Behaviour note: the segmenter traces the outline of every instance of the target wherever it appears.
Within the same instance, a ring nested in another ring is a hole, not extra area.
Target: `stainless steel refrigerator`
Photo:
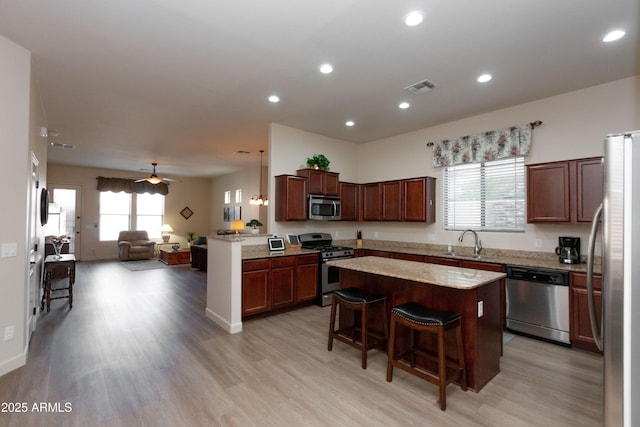
[[[604,414],[605,426],[640,426],[640,134],[640,130],[607,136],[604,143],[604,196],[602,205],[597,212],[592,225],[588,254],[588,276],[589,308],[594,339],[604,355]],[[593,290],[593,268],[596,239],[602,244],[602,317],[597,319]]]

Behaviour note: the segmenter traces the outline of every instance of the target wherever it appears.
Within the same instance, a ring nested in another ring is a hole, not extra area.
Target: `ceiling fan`
[[[161,177],[156,174],[156,169],[157,163],[153,162],[155,163],[151,163],[151,164],[153,168],[151,175],[148,177],[136,180],[135,182],[141,182],[146,181],[152,184],[158,184],[162,182],[171,182],[176,180],[174,180],[169,178],[165,178]]]

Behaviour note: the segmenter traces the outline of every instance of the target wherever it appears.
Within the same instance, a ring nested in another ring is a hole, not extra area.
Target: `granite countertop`
[[[425,263],[372,256],[327,261],[328,265],[356,271],[440,286],[459,289],[473,289],[506,277],[504,273],[493,272]]]
[[[587,266],[586,262],[578,264],[561,264],[558,260],[558,256],[554,253],[484,248],[481,253],[482,257],[477,260],[471,257],[473,249],[469,247],[454,246],[455,255],[447,254],[447,245],[442,245],[373,240],[364,240],[362,249],[368,249],[437,257],[497,264],[542,268],[565,271],[585,273]],[[594,273],[601,274],[600,257],[595,257]],[[335,243],[343,245],[356,247],[356,240],[344,240]]]

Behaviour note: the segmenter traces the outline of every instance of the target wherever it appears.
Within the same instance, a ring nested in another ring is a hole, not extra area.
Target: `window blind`
[[[480,231],[525,231],[525,170],[523,157],[513,157],[489,162],[461,164],[444,168],[444,229],[449,230],[457,230],[472,229]]]

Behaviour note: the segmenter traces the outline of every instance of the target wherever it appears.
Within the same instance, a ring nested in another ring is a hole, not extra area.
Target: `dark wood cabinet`
[[[378,221],[381,217],[381,202],[382,198],[381,183],[369,183],[361,185],[362,207],[362,220],[367,221]]]
[[[593,352],[600,353],[593,338],[589,316],[586,282],[586,275],[582,273],[571,273],[570,278],[570,334],[571,342],[573,347]],[[600,275],[594,275],[594,299],[597,315],[599,319],[601,318],[602,296],[602,279]]]
[[[270,268],[271,266],[271,308],[275,309],[284,306],[290,305],[295,302],[294,289],[294,280],[296,264],[296,257],[280,257],[271,259]]]
[[[259,260],[248,260],[243,262],[242,291],[242,316],[246,316],[265,312],[271,308],[269,287],[270,277],[270,261],[261,259]]]
[[[576,189],[577,191],[576,222],[591,222],[598,206],[602,203],[604,194],[603,183],[603,175],[604,171],[603,167],[602,158],[596,158],[576,160]]]
[[[308,194],[314,194],[334,196],[339,196],[339,174],[337,173],[311,169],[302,169],[296,171],[296,175],[307,178],[307,190]]]
[[[303,221],[307,219],[306,178],[298,176],[286,175],[280,175],[275,177],[275,221]]]
[[[388,181],[380,183],[381,193],[381,215],[380,219],[383,221],[401,221],[402,217],[402,206],[403,202],[402,193],[402,181]]]
[[[424,222],[435,222],[435,178],[427,177],[406,179],[365,184],[361,184],[362,208],[362,221],[401,221]]]
[[[435,178],[429,177],[424,177],[420,178],[408,179],[402,181],[402,191],[403,195],[402,216],[402,221],[428,222],[430,223],[435,222]]]
[[[359,220],[359,184],[344,182],[339,182],[339,189],[341,205],[341,221],[355,221]]]
[[[296,279],[295,298],[296,303],[300,303],[308,301],[313,301],[317,298],[318,292],[318,271],[319,273],[318,255],[302,255],[297,257]]]
[[[316,300],[318,292],[318,278],[319,260],[317,254],[286,256],[243,261],[242,286],[242,316],[246,317],[296,305]]]
[[[425,262],[425,256],[423,255],[416,254],[402,253],[392,252],[390,255],[391,258],[419,262]]]
[[[570,222],[590,222],[597,207],[602,201],[603,191],[603,170],[601,158],[590,158],[531,165],[527,166],[527,219],[529,223]]]

